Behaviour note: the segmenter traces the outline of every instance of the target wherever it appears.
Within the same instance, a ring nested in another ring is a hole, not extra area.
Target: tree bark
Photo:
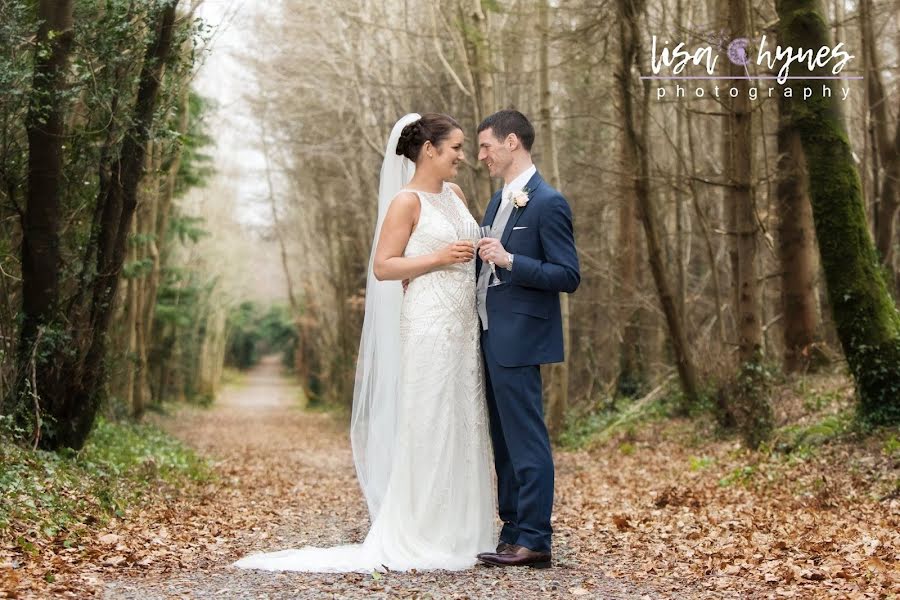
[[[676,162],[676,184],[672,189],[675,196],[675,212],[676,276],[677,305],[680,314],[687,320],[686,304],[687,280],[685,258],[686,252],[685,247],[687,237],[684,230],[685,218],[685,194],[682,186],[685,179],[685,161],[679,158]],[[675,140],[680,147],[684,140],[685,109],[681,102],[675,107],[676,115],[676,129]],[[676,1],[676,31],[683,31],[682,19],[684,12],[681,0]]]
[[[875,218],[875,242],[880,257],[887,270],[890,277],[895,277],[894,254],[897,214],[900,207],[900,124],[899,115],[892,140],[888,103],[881,74],[881,65],[877,50],[877,41],[875,37],[872,18],[873,5],[872,0],[860,0],[860,17],[861,41],[865,58],[865,78],[867,86],[868,108],[874,143],[873,151],[877,156],[877,164],[881,166],[880,181],[876,181]]]
[[[618,0],[619,22],[619,38],[622,60],[621,71],[616,74],[626,136],[626,146],[634,157],[632,164],[637,165],[634,186],[639,205],[641,220],[644,228],[651,270],[671,338],[676,363],[683,391],[689,402],[697,402],[699,390],[695,367],[690,357],[690,350],[670,282],[665,271],[656,213],[653,205],[650,186],[649,150],[646,143],[649,118],[649,80],[643,80],[640,110],[641,121],[638,126],[633,105],[632,87],[633,83],[632,69],[636,66],[640,71],[640,31],[638,21],[644,9],[643,0]]]
[[[64,96],[67,66],[70,58],[74,35],[73,0],[40,0],[38,16],[41,21],[37,33],[31,96],[26,121],[28,148],[27,203],[22,220],[23,237],[21,246],[22,304],[23,320],[19,335],[18,368],[19,375],[13,388],[14,400],[8,405],[16,411],[20,400],[30,405],[34,400],[22,396],[32,396],[38,400],[41,410],[46,411],[48,404],[59,392],[60,349],[68,344],[58,335],[41,335],[40,330],[53,328],[58,319],[58,305],[60,294],[60,242],[59,237],[62,184],[66,102]],[[36,390],[27,386],[27,367],[33,356],[39,357],[41,376],[35,380]],[[35,346],[39,337],[46,339],[47,348],[37,352]]]
[[[462,21],[465,25],[463,35],[468,65],[472,78],[472,83],[476,112],[474,116],[476,124],[498,109],[495,92],[490,44],[491,34],[487,16],[482,8],[481,0],[463,0],[464,6],[461,5]],[[476,161],[475,170],[476,198],[490,198],[493,188],[489,173],[484,165]],[[474,156],[478,154],[477,136],[474,140]]]
[[[626,130],[621,137],[620,177],[621,191],[618,206],[618,235],[617,244],[619,251],[616,266],[617,283],[615,292],[617,320],[622,331],[618,348],[618,373],[616,379],[616,392],[624,396],[638,396],[645,383],[644,354],[645,342],[641,330],[641,301],[639,297],[639,261],[641,253],[638,230],[641,219],[636,183],[640,175],[637,159],[638,150]],[[620,91],[620,101],[624,108],[624,93],[631,94],[632,81],[630,73],[635,56],[627,53],[636,52],[635,48],[622,49],[623,86],[627,85],[629,89]]]
[[[155,203],[154,213],[148,223],[154,235],[149,239],[150,253],[153,263],[151,272],[148,278],[147,295],[149,299],[145,306],[144,337],[146,341],[144,349],[146,368],[141,383],[147,402],[161,402],[167,395],[161,372],[172,368],[171,343],[166,338],[168,332],[166,327],[161,327],[155,317],[162,277],[163,265],[166,261],[165,250],[165,242],[169,227],[173,204],[177,191],[178,176],[183,155],[184,143],[177,143],[169,159],[161,163],[159,176],[158,199]],[[192,106],[190,89],[186,88],[182,91],[178,104],[177,130],[182,139],[188,132],[192,118]]]
[[[758,232],[753,182],[754,172],[754,146],[752,134],[752,116],[746,67],[738,61],[728,61],[731,76],[736,78],[730,85],[738,90],[736,97],[730,99],[725,131],[727,176],[729,183],[726,199],[731,214],[732,258],[734,292],[737,319],[738,351],[740,365],[738,379],[730,388],[727,406],[747,446],[755,448],[770,435],[773,417],[762,372],[762,331],[759,281],[756,267]],[[735,37],[749,36],[750,30],[748,21],[749,7],[746,0],[727,0],[729,29]],[[744,60],[751,61],[745,50]]]
[[[49,450],[67,447],[78,449],[83,446],[93,425],[101,400],[101,387],[106,374],[104,365],[110,321],[113,313],[122,268],[126,253],[126,244],[137,202],[138,185],[143,174],[146,152],[158,99],[165,64],[171,53],[178,0],[173,0],[160,9],[156,19],[154,36],[146,52],[140,76],[131,126],[127,132],[121,149],[110,170],[113,176],[106,178],[98,196],[99,210],[102,217],[97,239],[96,274],[91,287],[91,301],[87,322],[79,325],[84,337],[78,342],[78,350],[65,369],[65,390],[49,400],[49,412],[56,420],[54,436],[42,438],[42,445]]]
[[[542,153],[544,164],[549,167],[551,183],[557,190],[561,185],[552,117],[552,96],[550,86],[549,61],[550,33],[550,8],[547,0],[539,0],[539,20],[540,34],[539,57],[539,74]],[[569,392],[569,372],[568,361],[550,365],[550,389],[547,401],[547,423],[549,434],[552,440],[557,440],[564,429]],[[570,321],[569,299],[568,294],[559,293],[560,300],[565,357],[569,356],[571,343],[569,331]]]
[[[133,360],[136,354],[139,341],[137,332],[138,326],[139,301],[138,282],[137,277],[128,277],[126,284],[126,293],[123,304],[125,308],[122,321],[124,331],[119,343],[124,342],[125,354],[123,365],[124,372],[119,390],[123,404],[130,409],[132,416],[139,416],[143,409],[141,400],[135,398],[135,386],[137,370],[134,366]],[[136,249],[133,245],[128,252],[129,263],[137,260]],[[136,221],[132,226],[135,234],[137,225]]]
[[[831,97],[815,94],[806,100],[802,99],[802,89],[809,81],[796,79],[791,81],[792,96],[786,103],[788,118],[800,136],[807,161],[813,214],[820,253],[838,334],[858,390],[860,415],[863,420],[872,423],[900,423],[900,317],[888,288],[873,240],[868,230],[859,173],[855,167],[837,92],[832,89]],[[779,39],[782,45],[808,48],[832,45],[823,6],[818,0],[779,0],[776,4],[779,20]],[[801,64],[792,68],[794,76],[808,73]],[[824,75],[820,69],[811,75]]]
[[[746,79],[737,79],[731,85],[738,90],[737,97],[731,99],[726,137],[730,168],[727,201],[734,211],[734,227],[731,232],[737,259],[734,280],[736,288],[736,309],[738,317],[738,344],[740,361],[757,360],[762,346],[762,335],[759,292],[756,262],[758,231],[753,183],[754,155],[754,140],[752,134],[752,113],[748,91],[750,82]],[[730,30],[737,36],[750,32],[746,16],[748,8],[745,0],[729,0],[729,16]],[[741,77],[745,75],[745,67],[729,62],[732,77]]]
[[[632,397],[640,394],[645,382],[642,335],[641,330],[641,313],[638,282],[640,249],[638,226],[641,221],[635,186],[638,166],[636,162],[636,151],[626,134],[622,140],[620,168],[621,172],[621,194],[618,207],[618,234],[617,245],[620,250],[616,264],[617,280],[615,297],[618,304],[618,321],[622,331],[619,346],[619,360],[616,390],[619,394]]]
[[[786,116],[783,97],[779,100],[778,153],[778,173],[777,196],[779,227],[778,251],[781,267],[781,307],[783,315],[784,354],[783,367],[786,372],[805,371],[809,369],[818,326],[817,285],[818,263],[812,209],[809,200],[805,159],[799,135],[790,125]]]
[[[151,400],[149,376],[148,348],[151,342],[153,319],[160,273],[160,259],[157,241],[159,237],[157,230],[158,213],[163,199],[162,195],[164,191],[160,181],[162,162],[161,149],[160,145],[151,141],[148,145],[145,182],[139,194],[142,198],[137,207],[134,232],[140,236],[133,243],[136,249],[136,256],[142,265],[148,264],[150,268],[145,272],[143,266],[134,283],[137,294],[137,311],[135,323],[134,375],[132,399],[132,418],[140,419]]]

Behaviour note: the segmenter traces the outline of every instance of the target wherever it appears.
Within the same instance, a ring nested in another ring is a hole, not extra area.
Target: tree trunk
[[[550,29],[550,10],[547,0],[539,0],[540,41],[539,50],[539,73],[542,152],[544,163],[549,167],[551,183],[557,190],[561,185],[552,117],[552,97],[550,87],[549,64]],[[569,387],[569,370],[567,362],[552,364],[549,369],[550,390],[547,401],[547,423],[549,434],[552,440],[557,440],[564,429]],[[570,341],[569,328],[570,320],[569,299],[567,294],[561,292],[560,297],[564,346],[564,353],[568,358],[570,349]]]
[[[778,175],[777,194],[779,229],[778,249],[781,268],[781,307],[783,315],[784,354],[783,367],[786,372],[806,371],[810,366],[818,324],[818,310],[816,298],[818,265],[812,209],[809,200],[805,159],[799,135],[790,125],[785,114],[784,99],[779,101],[778,152]]]
[[[638,21],[644,9],[643,0],[619,0],[617,5],[619,12],[619,37],[622,60],[621,71],[616,75],[622,107],[623,123],[626,133],[626,147],[633,158],[632,164],[637,165],[634,186],[639,205],[641,221],[644,227],[650,265],[671,340],[683,391],[689,402],[696,402],[698,398],[698,385],[695,367],[690,357],[690,350],[671,286],[665,270],[658,230],[657,217],[652,201],[650,186],[650,164],[647,145],[647,130],[649,122],[649,80],[643,80],[640,110],[641,121],[639,128],[634,114],[632,89],[633,81],[632,69],[636,66],[640,70],[640,31]]]
[[[59,359],[68,343],[52,330],[58,319],[58,306],[60,291],[60,245],[59,234],[66,102],[64,96],[67,69],[74,37],[73,0],[40,0],[38,15],[41,22],[37,33],[31,96],[25,125],[28,143],[27,203],[22,220],[23,237],[21,247],[22,307],[23,319],[19,337],[18,368],[19,376],[13,388],[14,401],[8,407],[20,414],[20,401],[29,405],[37,401],[41,411],[47,412],[47,405],[59,392],[58,384],[61,377]],[[41,377],[28,384],[27,374],[32,357],[40,363]],[[39,338],[46,339],[46,348],[39,350],[35,347]],[[40,438],[39,422],[35,422],[34,438]],[[43,329],[49,329],[48,335],[41,335]]]
[[[145,182],[140,193],[142,200],[136,210],[135,231],[139,236],[133,243],[137,251],[138,260],[150,265],[150,270],[145,272],[142,266],[135,282],[138,295],[135,327],[136,341],[133,358],[134,382],[132,409],[132,418],[140,419],[151,400],[149,376],[148,349],[150,345],[157,289],[159,280],[160,260],[157,242],[157,223],[159,206],[162,201],[163,187],[160,183],[160,177],[162,157],[160,145],[151,141],[148,145]]]
[[[173,0],[160,9],[155,26],[155,35],[146,52],[140,76],[131,127],[126,133],[122,147],[109,172],[114,176],[104,178],[97,200],[101,218],[97,239],[96,274],[91,287],[91,301],[87,321],[75,325],[85,336],[76,342],[76,351],[63,373],[58,375],[62,392],[49,400],[49,412],[56,421],[54,436],[42,438],[42,445],[49,450],[67,447],[78,449],[85,443],[100,405],[109,327],[114,308],[122,268],[126,253],[126,243],[136,205],[138,186],[144,170],[144,163],[165,64],[171,53],[177,2]]]
[[[622,140],[620,167],[621,173],[621,191],[618,208],[618,234],[617,245],[619,253],[616,263],[617,281],[615,297],[618,304],[617,320],[622,330],[619,348],[619,361],[616,388],[617,393],[626,396],[638,396],[645,382],[642,335],[641,330],[641,312],[639,294],[639,267],[640,245],[638,237],[638,226],[640,222],[640,214],[635,186],[637,174],[636,151],[626,134]]]
[[[726,174],[729,184],[726,200],[732,213],[731,226],[735,295],[737,321],[738,351],[740,365],[737,385],[733,386],[726,402],[745,443],[753,449],[769,436],[772,426],[772,410],[768,401],[765,380],[762,376],[762,331],[760,293],[756,263],[758,233],[753,182],[754,151],[751,104],[748,92],[750,81],[746,78],[746,65],[729,61],[730,75],[736,79],[730,85],[738,90],[736,98],[730,98],[730,109],[726,118]],[[750,29],[748,22],[749,7],[746,0],[728,0],[728,28],[736,37],[749,36]],[[749,62],[751,58],[745,53],[742,59]]]
[[[687,286],[686,263],[686,242],[688,238],[684,229],[685,221],[685,194],[682,186],[685,179],[685,161],[680,159],[676,163],[676,185],[672,186],[672,190],[675,196],[675,213],[676,275],[677,306],[680,314],[687,320],[686,303]],[[676,142],[680,147],[684,140],[684,108],[680,102],[675,108],[676,114]],[[677,10],[679,17],[682,13],[682,8],[679,0]],[[682,30],[680,22],[677,29]]]
[[[860,417],[870,423],[900,423],[900,316],[889,291],[867,223],[859,176],[848,140],[837,90],[832,89],[831,97],[815,94],[806,100],[802,99],[802,89],[810,81],[790,79],[792,95],[786,103],[788,118],[800,137],[807,160],[812,207],[819,248],[835,322],[844,352],[857,385],[860,401]],[[831,42],[824,10],[818,0],[779,0],[776,4],[779,20],[779,40],[781,44],[804,48],[830,46]],[[806,74],[803,65],[793,65],[792,76]],[[813,75],[825,75],[820,69]]]
[[[730,85],[738,90],[737,98],[731,99],[731,109],[728,113],[728,124],[727,135],[729,158],[728,163],[732,170],[729,174],[730,184],[726,201],[735,209],[734,228],[731,233],[735,241],[735,252],[737,259],[734,281],[736,292],[738,323],[738,347],[741,361],[757,360],[762,348],[762,334],[758,280],[756,261],[758,232],[753,182],[754,154],[754,141],[752,133],[752,114],[748,91],[750,82],[746,79],[738,79]],[[739,35],[749,32],[746,16],[748,8],[745,0],[730,0],[730,30]],[[744,67],[729,62],[732,77],[744,76]]]
[[[624,131],[621,141],[620,177],[621,191],[618,207],[618,234],[617,245],[619,253],[616,265],[617,282],[615,296],[618,306],[615,310],[621,333],[618,356],[618,373],[616,379],[616,392],[624,396],[638,396],[644,386],[644,350],[648,345],[641,332],[641,313],[639,293],[639,273],[640,245],[638,237],[638,226],[641,220],[636,187],[638,177],[637,150],[632,141]],[[629,95],[632,83],[630,75],[632,62],[623,62],[623,70]],[[623,52],[622,61],[633,61],[634,57],[627,56]]]
[[[645,346],[641,330],[641,313],[638,284],[640,247],[637,228],[640,219],[635,187],[635,170],[638,166],[633,162],[634,150],[628,146],[629,142],[623,139],[622,181],[620,202],[618,208],[619,216],[618,239],[619,255],[616,267],[618,276],[617,290],[615,296],[619,305],[618,320],[622,328],[621,341],[619,345],[619,361],[616,388],[617,393],[626,396],[638,396],[645,382],[643,350]]]
[[[294,346],[294,364],[295,374],[303,387],[306,397],[311,397],[310,391],[307,387],[309,380],[308,364],[305,360],[305,326],[303,320],[302,308],[295,292],[295,284],[291,273],[284,234],[279,219],[276,202],[274,185],[272,180],[270,164],[270,156],[265,117],[260,119],[262,147],[265,163],[266,182],[274,232],[279,244],[281,263],[286,283],[291,315],[297,335],[297,340]]]
[[[164,174],[159,190],[159,197],[151,224],[154,235],[149,241],[154,264],[149,278],[148,293],[149,301],[147,305],[145,318],[146,360],[147,367],[142,384],[148,402],[160,403],[166,396],[165,378],[159,371],[171,370],[171,343],[165,339],[168,331],[155,320],[158,295],[162,277],[163,264],[166,260],[165,254],[165,241],[169,226],[183,152],[183,145],[178,143],[169,162],[164,164],[161,170]],[[177,130],[182,137],[187,134],[192,118],[192,109],[190,89],[185,87],[179,101]],[[157,382],[155,389],[152,382]]]
[[[685,111],[686,131],[690,161],[690,171],[689,186],[694,213],[702,234],[710,271],[710,276],[715,303],[715,316],[718,334],[719,348],[723,347],[727,339],[723,306],[722,293],[719,276],[719,269],[716,252],[711,238],[709,225],[707,221],[707,216],[701,205],[699,193],[697,189],[697,182],[693,174],[697,173],[696,155],[691,115],[691,111]]]
[[[129,407],[132,416],[139,415],[143,409],[141,400],[135,398],[135,392],[136,370],[134,364],[134,358],[137,352],[138,338],[138,323],[139,303],[138,280],[136,276],[127,277],[126,286],[126,293],[123,304],[125,308],[122,321],[124,331],[120,343],[124,340],[125,356],[122,365],[124,372],[119,385],[119,394],[124,406]],[[129,262],[135,262],[137,258],[137,249],[133,244],[128,251]],[[133,222],[133,233],[136,233],[137,223]]]
[[[868,108],[874,143],[873,153],[877,155],[877,162],[883,171],[880,175],[880,181],[876,181],[875,216],[875,241],[880,258],[887,269],[889,277],[895,277],[894,260],[894,249],[898,209],[900,204],[900,116],[898,116],[895,133],[892,140],[888,103],[881,74],[881,67],[872,20],[873,0],[860,0],[860,17],[861,41],[865,58]]]
[[[482,8],[482,0],[464,0],[461,9],[466,55],[469,69],[472,79],[472,85],[477,115],[474,116],[476,124],[498,109],[495,93],[490,43],[491,34],[487,16]],[[476,199],[490,198],[493,188],[489,173],[483,164],[476,161],[475,169]],[[474,141],[474,156],[478,154],[477,136]]]

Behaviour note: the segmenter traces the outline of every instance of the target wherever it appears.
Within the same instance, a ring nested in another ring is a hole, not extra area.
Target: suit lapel
[[[516,223],[521,216],[528,208],[534,200],[536,191],[538,187],[543,181],[538,171],[535,173],[524,187],[528,189],[529,201],[523,208],[514,208],[513,212],[508,221],[501,238],[501,244],[505,247]]]
[[[483,226],[487,226],[491,225],[496,217],[499,207],[502,194],[502,189],[494,193],[485,212],[485,214],[481,224]]]

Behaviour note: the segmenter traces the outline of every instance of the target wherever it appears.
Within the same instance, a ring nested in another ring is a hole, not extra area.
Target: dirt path
[[[603,575],[615,569],[617,558],[580,547],[583,537],[556,524],[555,568],[549,570],[478,568],[463,572],[388,573],[377,579],[361,574],[268,573],[239,570],[229,565],[248,551],[281,549],[309,544],[326,546],[363,540],[368,524],[365,507],[356,482],[345,426],[330,415],[301,409],[299,388],[282,375],[278,357],[267,357],[239,384],[226,387],[210,410],[187,410],[162,423],[166,429],[213,460],[222,478],[199,498],[183,499],[163,508],[157,522],[166,524],[129,536],[133,547],[141,544],[134,538],[144,536],[145,544],[155,548],[143,572],[130,569],[126,577],[104,584],[104,597],[117,599],[194,598],[366,598],[379,597],[488,598],[583,597],[599,598],[657,598],[669,595]],[[563,454],[557,471],[563,487],[573,485],[565,480],[578,476],[579,468]]]

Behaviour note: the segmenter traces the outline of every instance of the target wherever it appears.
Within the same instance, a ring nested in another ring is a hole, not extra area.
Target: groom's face
[[[478,159],[486,165],[489,171],[491,177],[504,177],[505,173],[514,160],[508,143],[504,140],[497,139],[491,127],[482,131],[478,134],[479,150]]]

